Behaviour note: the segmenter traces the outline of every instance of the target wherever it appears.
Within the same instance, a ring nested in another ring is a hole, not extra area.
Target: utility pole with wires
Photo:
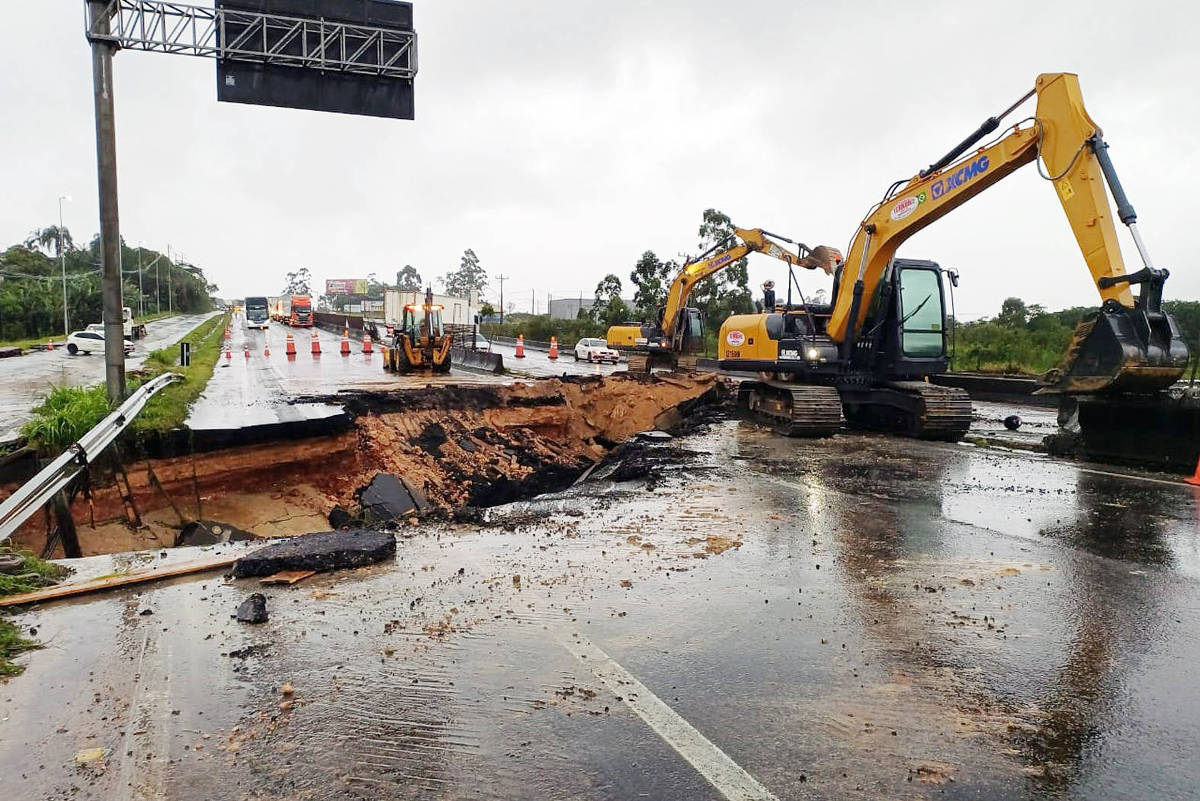
[[[171,247],[168,243],[167,248],[167,261],[168,283],[168,308],[169,314],[173,313],[172,292],[172,285],[171,270],[172,266],[171,255]]]
[[[509,278],[500,274],[496,277],[500,284],[500,324],[503,325],[504,321],[504,281]]]

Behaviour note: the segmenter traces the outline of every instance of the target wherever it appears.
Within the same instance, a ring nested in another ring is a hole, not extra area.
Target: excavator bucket
[[[1040,393],[1083,395],[1115,392],[1128,393],[1150,393],[1165,389],[1181,379],[1189,360],[1189,352],[1172,317],[1161,309],[1147,310],[1140,300],[1134,308],[1128,308],[1114,301],[1107,301],[1095,315],[1082,321],[1076,328],[1070,345],[1060,365],[1039,377]]]

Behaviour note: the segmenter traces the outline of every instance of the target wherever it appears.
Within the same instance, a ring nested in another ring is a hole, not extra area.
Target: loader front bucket
[[[1161,310],[1150,312],[1140,306],[1128,308],[1115,301],[1108,301],[1092,316],[1083,320],[1077,327],[1061,364],[1039,377],[1039,394],[1048,393],[1083,395],[1106,393],[1152,393],[1169,387],[1182,377],[1189,360],[1189,352],[1171,315]]]

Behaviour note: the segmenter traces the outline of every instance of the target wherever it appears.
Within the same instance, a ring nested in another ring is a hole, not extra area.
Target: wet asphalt
[[[784,439],[745,422],[723,421],[670,443],[655,481],[590,481],[558,494],[491,510],[486,524],[407,527],[393,563],[313,577],[291,587],[267,587],[270,622],[250,627],[229,617],[258,582],[205,574],[44,606],[19,616],[47,646],[22,658],[27,673],[0,686],[0,771],[9,798],[408,798],[631,799],[808,798],[1189,799],[1200,785],[1200,700],[1192,672],[1200,654],[1200,495],[1171,477],[1052,460],[1036,454],[850,433],[815,442]],[[126,555],[87,562],[94,575],[139,558]],[[160,563],[196,555],[180,550],[139,557]],[[77,766],[77,751],[105,748],[100,760]]]
[[[385,372],[379,343],[373,343],[372,353],[364,353],[361,341],[349,339],[350,355],[341,354],[342,335],[315,328],[293,328],[273,322],[268,330],[245,328],[244,318],[239,316],[230,327],[229,358],[222,356],[202,397],[191,409],[187,423],[193,430],[226,430],[318,419],[340,414],[340,407],[324,403],[297,402],[299,398],[331,395],[343,389],[367,389],[382,390],[450,384],[469,386],[510,382],[530,377],[602,374],[625,368],[575,362],[568,353],[552,361],[545,352],[529,351],[524,359],[515,359],[511,348],[495,344],[496,352],[505,353],[505,365],[514,373],[501,376],[458,368],[443,376],[425,373],[399,374]],[[287,355],[287,334],[292,334],[295,356]],[[312,353],[313,331],[317,333],[320,355]]]
[[[100,352],[70,356],[64,347],[50,351],[31,351],[19,357],[0,359],[0,443],[15,438],[21,425],[32,417],[32,411],[52,388],[59,386],[87,386],[105,382],[104,353]],[[135,342],[135,350],[126,358],[126,370],[136,369],[150,352],[173,343],[217,312],[207,314],[183,315],[156,320],[147,324],[147,337]]]

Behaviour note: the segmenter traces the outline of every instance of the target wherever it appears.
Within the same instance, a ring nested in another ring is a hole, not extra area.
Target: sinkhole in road
[[[443,386],[387,391],[352,391],[321,399],[342,404],[354,417],[353,429],[340,434],[270,442],[126,464],[137,520],[114,483],[106,486],[102,476],[93,476],[92,508],[80,497],[73,508],[84,555],[142,550],[179,544],[180,530],[195,520],[214,521],[264,537],[287,536],[331,529],[332,522],[372,519],[362,491],[380,476],[393,476],[413,502],[397,522],[410,525],[422,518],[471,517],[471,511],[564,489],[634,435],[650,430],[686,430],[727,399],[724,383],[714,375],[672,373],[550,379],[498,386]],[[47,536],[43,520],[35,519],[16,535],[17,544],[40,552]],[[645,475],[648,462],[637,448],[624,447],[625,473]]]

